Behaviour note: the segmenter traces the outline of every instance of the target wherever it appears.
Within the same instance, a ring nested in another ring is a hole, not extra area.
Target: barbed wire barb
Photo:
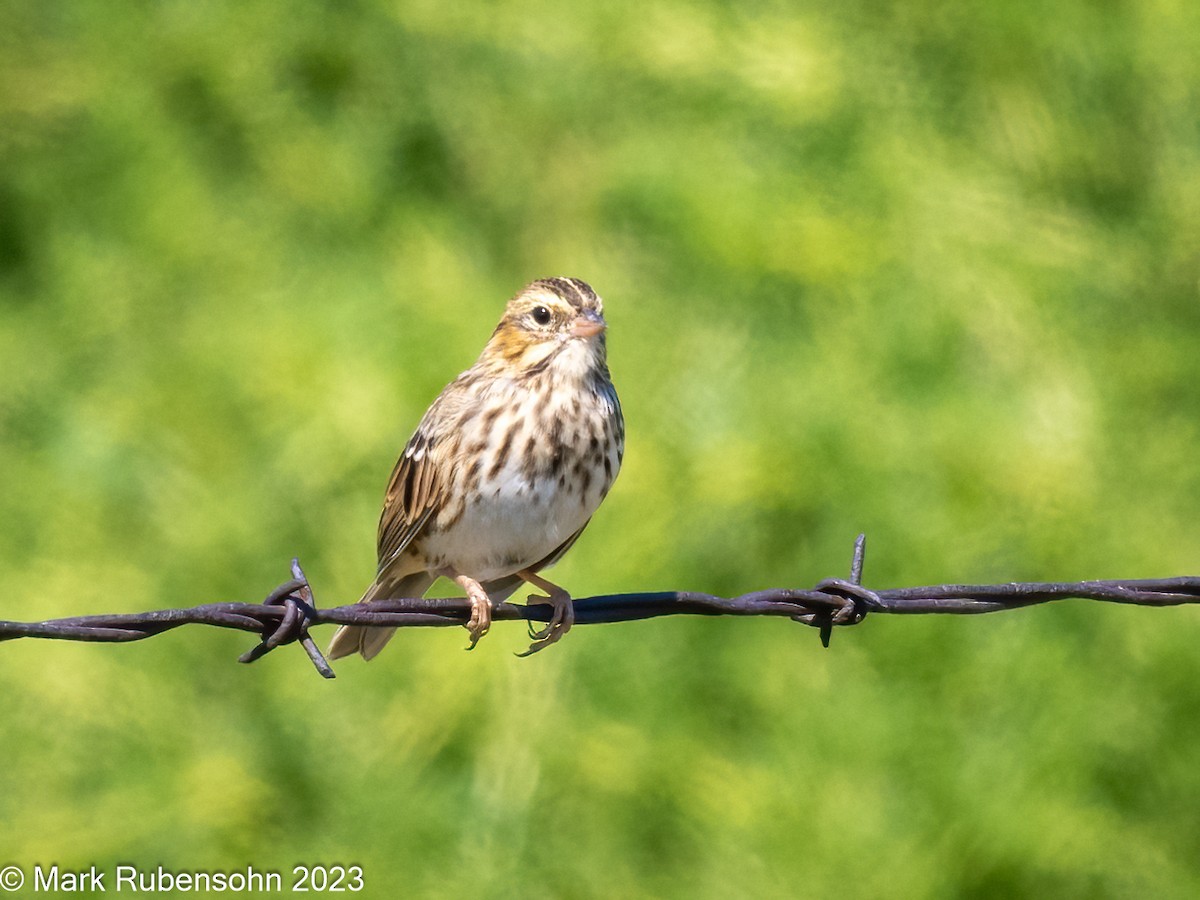
[[[825,578],[812,589],[772,588],[727,598],[696,592],[674,591],[600,595],[575,600],[575,625],[623,622],[672,615],[778,616],[817,628],[823,645],[829,647],[833,627],[860,624],[870,614],[977,614],[1010,610],[1069,598],[1155,607],[1200,603],[1200,576],[1186,576],[1158,579],[1090,581],[1067,583],[1010,583],[994,585],[943,585],[877,590],[862,586],[866,535],[857,536],[848,580]],[[199,624],[258,633],[261,642],[238,659],[250,663],[281,646],[299,642],[317,671],[327,679],[336,675],[308,632],[311,626],[324,624],[429,627],[464,625],[472,611],[467,598],[401,598],[320,609],[298,560],[292,560],[290,579],[271,591],[261,603],[215,603],[190,608],[64,618],[33,623],[0,621],[0,642],[24,638],[97,642],[124,642],[142,640],[184,625]],[[549,622],[553,610],[549,604],[504,602],[493,611],[493,621]]]

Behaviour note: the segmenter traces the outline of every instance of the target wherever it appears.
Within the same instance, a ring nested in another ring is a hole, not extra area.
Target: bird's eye
[[[533,320],[539,325],[544,326],[549,324],[552,318],[551,312],[544,306],[535,306],[532,311]]]

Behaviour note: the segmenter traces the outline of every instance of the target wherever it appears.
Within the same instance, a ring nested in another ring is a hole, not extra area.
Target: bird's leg
[[[550,621],[545,628],[532,633],[535,642],[524,652],[517,655],[522,657],[531,655],[558,641],[570,630],[575,620],[573,604],[568,592],[562,588],[542,578],[530,570],[521,570],[517,574],[527,582],[547,592],[548,596],[531,595],[530,601],[548,601],[554,607]]]
[[[487,593],[479,582],[465,575],[447,572],[466,592],[471,604],[471,615],[466,627],[470,636],[470,643],[467,650],[473,649],[481,638],[489,631],[491,623],[492,613],[491,601]]]

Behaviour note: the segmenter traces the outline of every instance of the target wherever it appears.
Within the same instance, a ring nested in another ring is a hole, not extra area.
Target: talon
[[[491,601],[487,593],[478,582],[466,576],[456,575],[454,579],[466,592],[471,605],[471,615],[465,626],[470,636],[470,641],[467,650],[473,650],[483,636],[487,634],[490,629],[492,617]]]
[[[532,620],[529,624],[528,633],[531,640],[535,641],[541,641],[546,639],[554,629],[555,624],[560,619],[558,607],[556,605],[550,620],[543,628],[534,630]],[[530,595],[527,599],[527,604],[531,603],[537,605],[553,604],[553,600],[550,597],[538,595]]]
[[[489,632],[491,623],[490,604],[486,603],[478,604],[473,602],[471,616],[466,626],[470,637],[470,641],[467,650],[473,650],[481,638]]]
[[[561,640],[574,624],[574,610],[572,600],[566,591],[527,570],[517,573],[532,585],[548,592],[549,596],[531,595],[526,602],[550,603],[554,608],[549,622],[544,628],[534,631],[530,628],[530,632],[533,642],[528,649],[515,655],[523,658],[531,655]]]

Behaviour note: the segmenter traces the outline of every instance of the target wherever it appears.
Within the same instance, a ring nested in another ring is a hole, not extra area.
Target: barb
[[[670,615],[778,616],[818,628],[823,645],[828,646],[833,627],[857,625],[869,614],[979,614],[1020,608],[1069,598],[1155,607],[1200,603],[1200,577],[1055,583],[1013,583],[994,585],[943,585],[871,591],[861,585],[865,553],[865,535],[857,538],[849,580],[825,579],[810,590],[783,588],[760,590],[729,598],[694,592],[667,592],[600,595],[574,601],[576,625],[631,621]],[[319,609],[298,560],[292,560],[292,578],[273,590],[262,603],[217,603],[182,609],[66,618],[34,623],[0,621],[0,641],[27,638],[100,642],[124,642],[144,639],[184,625],[201,624],[258,633],[262,641],[238,660],[247,664],[286,644],[299,642],[322,677],[333,678],[335,674],[309,634],[312,625],[337,624],[425,627],[464,625],[472,610],[466,598],[394,599]],[[553,610],[549,604],[505,604],[497,605],[492,619],[549,622]]]

